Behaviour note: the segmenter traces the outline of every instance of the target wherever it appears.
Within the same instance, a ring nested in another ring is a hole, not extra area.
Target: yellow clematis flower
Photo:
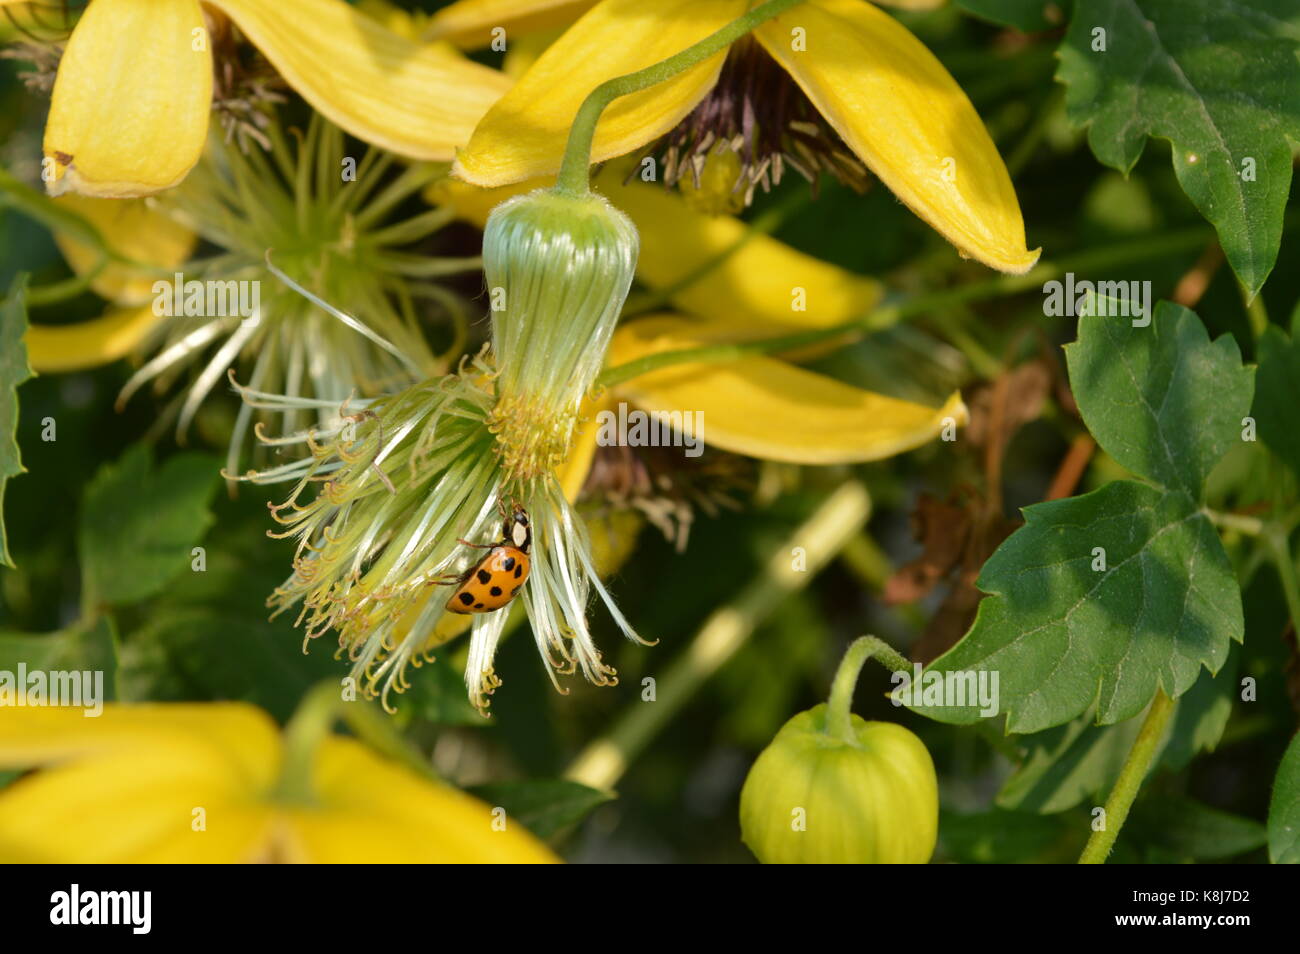
[[[732,191],[748,191],[779,178],[782,165],[794,166],[812,179],[821,168],[852,181],[859,160],[901,200],[965,255],[1003,272],[1024,273],[1037,261],[1039,251],[1026,249],[1023,217],[1007,170],[973,105],[936,57],[896,19],[865,0],[808,0],[758,27],[750,37],[665,82],[616,100],[604,113],[596,131],[591,160],[598,162],[639,150],[668,135],[665,177],[671,182],[685,166],[698,188],[706,162],[739,155],[743,172]],[[708,36],[747,11],[749,0],[602,0],[588,8],[486,114],[457,158],[452,173],[471,183],[491,188],[557,172],[570,126],[582,100],[601,82],[650,66]],[[545,0],[461,0],[434,16],[434,35],[483,43],[484,14],[505,15],[521,29],[585,6]],[[852,156],[819,129],[824,122]]]
[[[705,216],[692,211],[682,197],[642,182],[621,186],[617,169],[597,177],[636,225],[642,242],[638,278],[687,314],[667,312],[641,316],[624,322],[615,330],[605,362],[609,368],[659,352],[773,337],[797,331],[838,326],[869,311],[882,297],[879,283],[808,256],[764,234],[745,237],[746,225],[734,218]],[[703,412],[706,444],[731,452],[774,461],[819,465],[877,460],[918,447],[939,435],[947,424],[964,425],[968,411],[956,392],[937,409],[858,388],[765,354],[722,362],[677,364],[629,379],[587,402],[569,458],[558,473],[568,499],[576,499],[594,459],[598,434],[596,416],[624,401],[657,415],[686,410]],[[539,180],[489,191],[446,179],[430,188],[427,196],[481,226],[498,202],[541,185]],[[791,288],[802,288],[808,304],[806,312],[791,309]],[[706,272],[700,267],[731,251]]]
[[[0,769],[37,770],[0,789],[0,861],[7,863],[545,863],[559,861],[543,844],[510,819],[500,831],[489,806],[454,788],[424,779],[345,736],[325,735],[304,767],[305,779],[289,779],[286,740],[264,711],[243,703],[106,705],[101,716],[88,719],[79,707],[13,707],[0,718]]]
[[[339,0],[167,0],[92,0],[68,38],[55,80],[44,142],[47,190],[55,195],[70,191],[92,196],[121,198],[151,194],[178,184],[198,161],[205,144],[213,98],[214,47],[229,37],[228,20],[268,58],[282,77],[319,112],[359,138],[402,155],[425,160],[449,160],[490,105],[510,86],[506,76],[448,51],[403,37]]]

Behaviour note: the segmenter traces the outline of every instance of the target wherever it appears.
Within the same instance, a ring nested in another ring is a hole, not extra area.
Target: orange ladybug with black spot
[[[457,581],[457,588],[446,604],[447,611],[463,614],[486,613],[504,607],[519,593],[530,572],[531,529],[527,512],[516,504],[503,524],[501,540],[494,544],[472,544],[462,540],[465,545],[487,549],[490,551]]]

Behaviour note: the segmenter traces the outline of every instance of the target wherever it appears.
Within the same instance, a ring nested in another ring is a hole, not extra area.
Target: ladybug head
[[[506,519],[503,526],[502,536],[505,541],[518,549],[527,552],[531,542],[531,531],[529,517],[526,511],[520,506],[516,504],[513,508],[513,512]]]

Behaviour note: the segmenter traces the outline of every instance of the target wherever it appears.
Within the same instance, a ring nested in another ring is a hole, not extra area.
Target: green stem
[[[588,194],[592,144],[596,127],[602,112],[614,99],[636,92],[665,81],[713,56],[761,24],[797,5],[803,0],[769,0],[714,33],[669,58],[638,71],[606,81],[595,88],[582,103],[572,125],[555,187],[557,192],[577,196]]]
[[[1092,833],[1079,859],[1079,864],[1103,864],[1110,852],[1155,757],[1174,707],[1173,702],[1163,690],[1158,690],[1139,732],[1130,750],[1113,789],[1105,805],[1104,828]]]
[[[870,497],[864,485],[853,480],[839,486],[770,558],[764,571],[732,600],[712,613],[689,644],[657,679],[655,700],[633,702],[605,735],[589,743],[565,772],[565,778],[602,790],[610,790],[654,736],[665,727],[715,672],[743,646],[757,628],[787,596],[805,587],[865,524],[870,514]],[[803,548],[806,565],[792,563],[794,548]]]
[[[1298,583],[1294,561],[1291,554],[1288,540],[1289,532],[1287,527],[1277,524],[1269,524],[1261,536],[1264,546],[1278,573],[1293,626],[1300,633],[1300,583]]]
[[[304,696],[284,731],[284,755],[275,794],[277,800],[308,805],[315,799],[312,783],[313,768],[319,747],[331,734],[335,722],[341,719],[361,741],[376,752],[404,765],[426,779],[437,780],[438,776],[426,759],[400,734],[389,719],[379,715],[371,705],[365,702],[344,700],[338,682],[327,680],[317,685]]]
[[[311,803],[314,799],[312,788],[312,769],[319,746],[330,733],[342,702],[337,685],[331,682],[325,682],[318,685],[304,697],[284,730],[284,754],[276,794],[277,800],[296,803]]]
[[[828,704],[826,728],[828,734],[848,744],[856,744],[851,721],[851,706],[860,671],[868,659],[875,658],[890,671],[910,672],[913,666],[908,660],[880,639],[872,636],[862,636],[851,644],[840,663],[833,681]]]
[[[967,303],[1030,291],[1068,272],[1093,273],[1132,262],[1197,248],[1215,233],[1207,227],[1194,227],[1087,250],[1054,262],[1043,262],[1024,275],[999,275],[980,281],[919,296],[898,304],[879,307],[849,321],[833,326],[755,341],[672,350],[649,355],[605,370],[598,379],[601,385],[608,387],[660,368],[680,363],[735,360],[752,355],[785,351],[846,337],[848,343],[871,333],[881,331],[910,318]]]

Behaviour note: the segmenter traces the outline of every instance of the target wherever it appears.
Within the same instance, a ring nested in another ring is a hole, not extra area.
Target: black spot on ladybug
[[[466,606],[473,604],[474,598],[470,593],[462,593],[458,595],[460,600]]]
[[[481,603],[476,603],[474,607],[476,609],[482,609],[484,608],[484,604],[480,602]]]
[[[503,568],[505,571],[509,571],[515,568],[516,561],[514,557],[507,557],[503,564]]]
[[[489,583],[492,577],[490,573],[486,570],[479,570],[477,573],[477,577],[480,583],[485,585]]]
[[[490,590],[490,594],[494,597],[498,597],[501,596],[503,591],[501,587],[497,586],[493,586]]]
[[[516,566],[514,570],[514,574],[515,578],[519,578],[522,574],[522,566]]]

